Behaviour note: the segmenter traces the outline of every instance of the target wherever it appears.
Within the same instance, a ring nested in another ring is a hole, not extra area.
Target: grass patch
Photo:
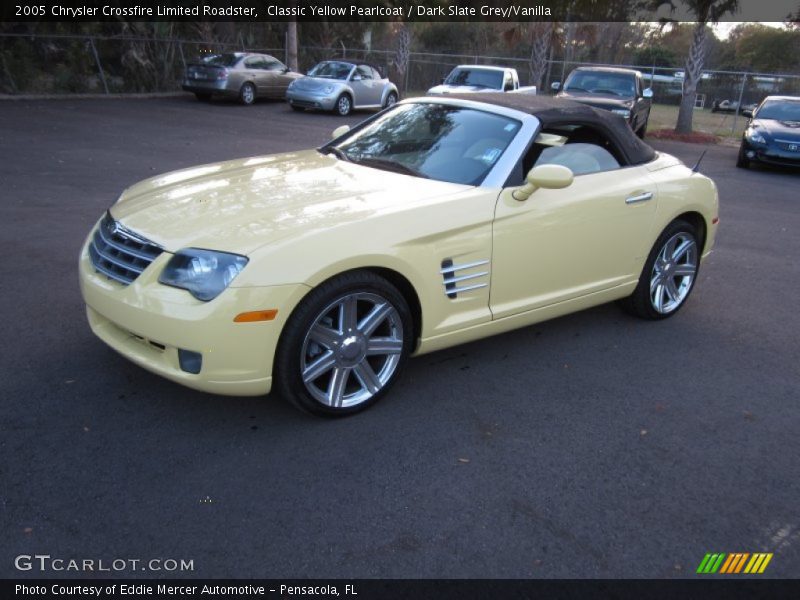
[[[708,135],[720,138],[730,138],[737,139],[741,137],[748,121],[746,117],[739,115],[734,130],[734,114],[718,113],[713,113],[708,109],[695,109],[693,117],[693,129],[695,133]],[[678,106],[654,104],[651,109],[648,127],[648,137],[659,137],[660,130],[674,130],[678,115]],[[680,139],[676,137],[667,139]]]

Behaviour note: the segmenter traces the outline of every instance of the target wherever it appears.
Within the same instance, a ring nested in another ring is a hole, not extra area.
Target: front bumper
[[[287,100],[290,105],[310,109],[314,109],[330,111],[334,109],[339,94],[335,91],[329,94],[306,91],[287,90],[286,95]]]
[[[131,285],[125,286],[96,272],[84,244],[79,261],[80,286],[92,331],[109,346],[141,367],[176,382],[201,391],[227,395],[263,395],[271,390],[273,361],[280,333],[293,308],[308,290],[307,286],[297,285],[261,287],[229,288],[209,303],[195,300],[187,291],[158,284],[158,275],[172,254],[162,253]],[[235,324],[233,320],[238,313],[264,309],[279,309],[275,320]],[[182,370],[179,359],[178,349],[201,353],[202,365],[199,373],[195,374]]]
[[[793,151],[785,150],[781,148],[774,142],[767,144],[751,144],[745,137],[742,142],[742,147],[745,157],[749,160],[778,166],[795,167],[800,167],[800,142],[797,143],[798,151]]]

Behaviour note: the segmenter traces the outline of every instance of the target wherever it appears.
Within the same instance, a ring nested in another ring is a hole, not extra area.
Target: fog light
[[[178,349],[178,352],[180,367],[183,371],[193,374],[198,374],[202,367],[202,354],[200,353],[182,349]]]
[[[755,156],[755,152],[751,150],[746,152],[746,156],[751,159],[753,159]]]

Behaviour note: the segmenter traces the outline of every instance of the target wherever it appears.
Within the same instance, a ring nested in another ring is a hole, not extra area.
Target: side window
[[[286,68],[281,62],[271,57],[267,57],[265,60],[265,68],[270,71],[282,71]]]
[[[382,77],[380,73],[374,68],[371,68],[372,74],[374,79],[378,80],[382,79]]]
[[[372,71],[371,67],[364,65],[359,65],[356,70],[356,74],[361,76],[362,80],[372,80]]]
[[[264,69],[264,60],[260,57],[250,57],[245,60],[244,66],[249,69]]]
[[[612,170],[620,168],[620,164],[607,149],[591,143],[584,143],[580,142],[545,148],[540,154],[534,165],[551,164],[563,165],[571,169],[576,176],[586,174]]]
[[[601,132],[586,126],[567,125],[548,129],[542,132],[566,137],[566,142],[562,145],[546,145],[534,142],[529,149],[515,173],[509,181],[509,185],[521,185],[529,170],[535,166],[546,164],[558,164],[570,168],[576,176],[619,169],[625,164],[619,151]]]

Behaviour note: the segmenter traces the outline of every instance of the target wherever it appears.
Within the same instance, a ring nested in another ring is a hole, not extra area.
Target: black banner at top
[[[496,21],[500,22],[549,21],[656,21],[663,19],[694,21],[694,16],[683,2],[665,2],[655,10],[651,3],[629,0],[127,0],[9,0],[0,5],[0,22],[34,22],[193,21],[282,22],[294,20],[301,22],[338,21],[366,22],[387,21],[407,22],[440,21]],[[754,0],[741,0],[737,12],[722,16],[720,20],[735,21],[782,21],[798,17],[798,0],[771,0],[765,3]]]

